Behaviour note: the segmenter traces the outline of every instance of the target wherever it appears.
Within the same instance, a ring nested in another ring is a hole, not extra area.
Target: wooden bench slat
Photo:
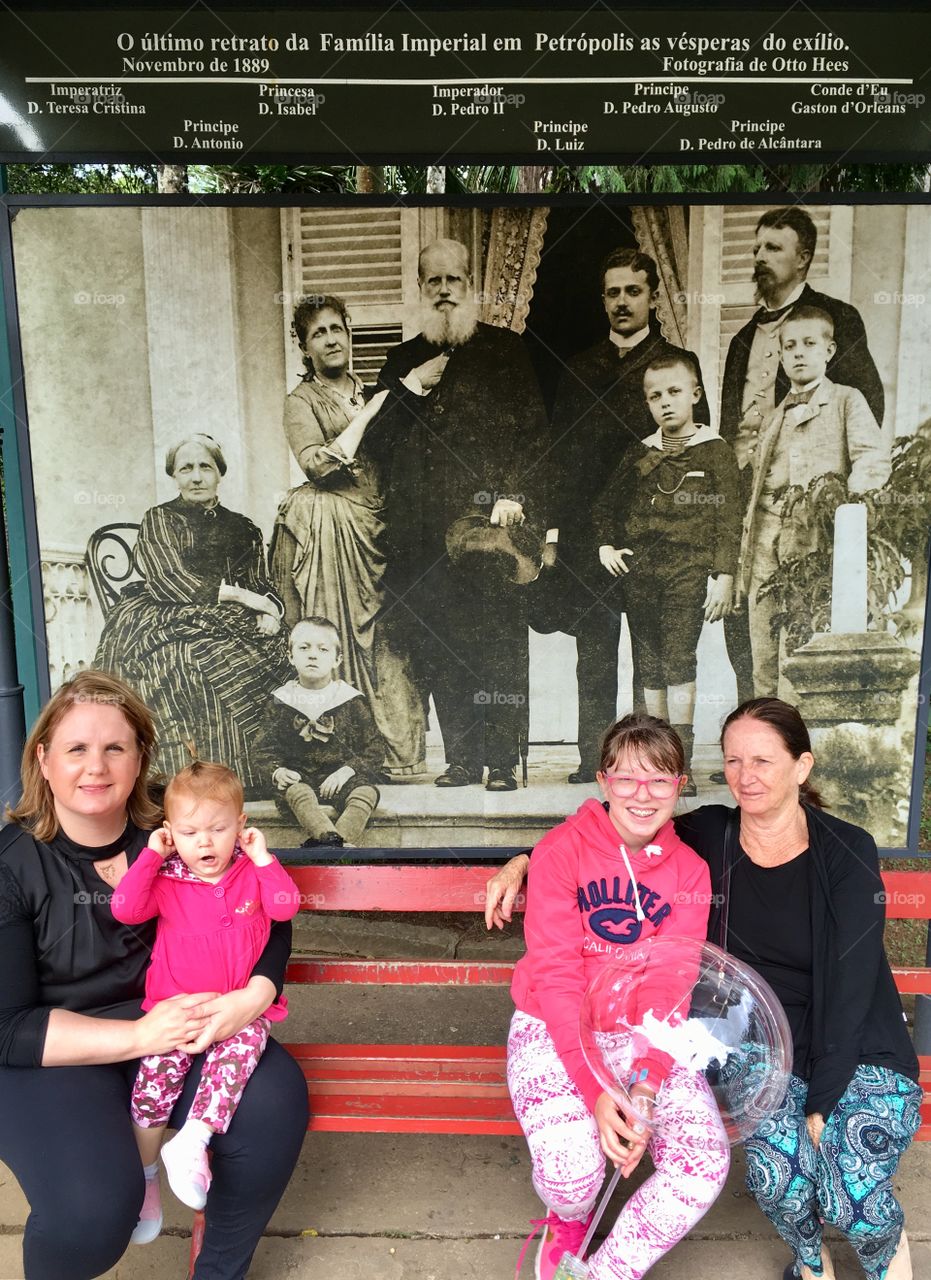
[[[300,983],[341,984],[360,983],[414,985],[486,985],[505,986],[510,984],[513,974],[513,964],[509,962],[356,960],[337,958],[314,958],[293,961],[287,966],[286,981]]]
[[[504,1063],[506,1059],[506,1047],[502,1045],[479,1046],[459,1045],[418,1045],[396,1044],[334,1043],[294,1043],[287,1046],[292,1055],[298,1058],[348,1060],[365,1060],[390,1062],[399,1060],[449,1062],[473,1061],[478,1058]]]
[[[466,912],[477,914],[484,909],[486,883],[496,868],[487,866],[398,865],[375,863],[341,866],[322,866],[286,867],[301,893],[303,910],[350,911]],[[518,910],[524,909],[523,895],[519,896]]]
[[[323,1132],[360,1132],[481,1135],[520,1135],[522,1131],[516,1120],[494,1120],[486,1118],[474,1121],[466,1118],[386,1117],[367,1117],[313,1116],[308,1126],[308,1131]]]
[[[418,1063],[390,1065],[382,1063],[361,1061],[353,1064],[329,1060],[318,1061],[298,1059],[307,1080],[352,1082],[383,1081],[415,1081],[424,1086],[434,1083],[493,1084],[504,1080],[504,1064],[478,1061],[473,1065],[461,1065]]]
[[[884,886],[886,915],[888,919],[921,919],[928,920],[931,916],[931,872],[915,871],[882,871],[882,877]]]
[[[931,968],[910,968],[894,966],[892,970],[898,991],[902,994],[918,994],[931,995]]]

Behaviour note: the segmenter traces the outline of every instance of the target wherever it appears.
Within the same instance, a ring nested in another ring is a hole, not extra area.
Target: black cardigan
[[[860,1064],[886,1067],[918,1082],[918,1063],[883,945],[884,900],[875,841],[866,831],[825,812],[805,806],[809,836],[809,865],[813,939],[812,1005],[812,1067],[806,1106],[807,1113],[829,1116]],[[723,910],[725,833],[731,809],[725,806],[703,806],[674,820],[677,834],[709,864],[715,901],[709,922],[709,938],[717,939]]]

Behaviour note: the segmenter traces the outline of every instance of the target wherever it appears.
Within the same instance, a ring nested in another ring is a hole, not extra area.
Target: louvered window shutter
[[[283,278],[291,283],[285,298],[285,338],[290,386],[302,374],[303,366],[300,351],[290,331],[291,316],[297,297],[331,293],[345,300],[352,325],[354,370],[367,384],[375,381],[388,349],[402,339],[404,309],[416,295],[416,260],[418,249],[417,212],[395,208],[361,209],[343,207],[334,209],[302,208],[282,210]]]

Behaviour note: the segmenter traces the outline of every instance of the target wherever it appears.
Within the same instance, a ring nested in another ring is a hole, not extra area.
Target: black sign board
[[[931,35],[931,13],[815,12],[804,6],[782,12],[595,8],[414,11],[408,6],[363,10],[332,6],[268,12],[257,9],[218,11],[198,6],[185,13],[166,10],[0,12],[0,160],[245,162],[332,159],[477,161],[660,162],[782,163],[803,160],[909,161],[927,155],[931,115],[924,78]]]

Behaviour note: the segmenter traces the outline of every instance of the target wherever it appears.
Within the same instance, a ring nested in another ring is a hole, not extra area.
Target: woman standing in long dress
[[[286,622],[292,627],[301,617],[325,616],[338,628],[342,648],[342,677],[366,695],[387,748],[385,773],[401,778],[424,769],[426,716],[422,699],[409,676],[407,659],[391,642],[391,601],[385,601],[383,578],[385,566],[383,500],[376,466],[363,447],[365,431],[386,397],[384,391],[366,403],[363,384],[349,368],[351,348],[346,304],[334,296],[302,298],[295,309],[293,325],[308,371],[285,401],[284,426],[289,445],[307,480],[287,494],[278,511],[270,555],[270,572],[284,602]]]

